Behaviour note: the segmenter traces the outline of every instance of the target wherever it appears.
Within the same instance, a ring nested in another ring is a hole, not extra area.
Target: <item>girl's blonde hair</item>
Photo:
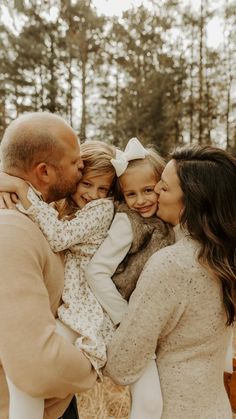
[[[108,195],[112,195],[115,184],[115,180],[116,176],[115,170],[111,162],[111,159],[115,158],[116,152],[115,146],[108,144],[104,142],[95,140],[94,141],[90,140],[92,141],[87,141],[81,144],[81,155],[84,165],[83,176],[91,172],[92,172],[94,176],[105,175],[109,175],[113,176],[113,182],[110,190]],[[78,207],[71,197],[68,197],[54,204],[59,214],[59,219],[66,217],[68,219],[73,218],[74,214],[78,211]]]
[[[142,159],[136,159],[129,161],[128,166],[126,170],[130,168],[138,167],[142,165],[146,165],[148,163],[153,170],[154,173],[158,182],[160,179],[165,166],[165,161],[158,153],[154,148],[152,145],[144,148],[148,151],[149,154],[144,157],[146,158]],[[114,194],[115,200],[119,202],[124,202],[124,198],[120,187],[119,177],[116,182],[115,192]]]
[[[115,176],[115,169],[111,163],[111,159],[115,158],[116,150],[115,146],[106,143],[98,140],[92,141],[87,141],[81,145],[81,156],[84,164],[83,175],[84,175],[91,171],[93,172],[95,176],[98,175],[110,174]]]

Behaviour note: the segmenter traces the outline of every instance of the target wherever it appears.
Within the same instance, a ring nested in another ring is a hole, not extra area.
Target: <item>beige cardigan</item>
[[[177,243],[160,250],[151,257],[145,266],[138,281],[137,286],[130,299],[128,311],[115,333],[111,342],[108,346],[108,361],[104,371],[120,384],[127,384],[134,382],[140,377],[148,361],[156,352],[156,359],[160,379],[164,405],[162,419],[231,419],[232,415],[228,399],[224,388],[223,379],[226,352],[231,335],[231,327],[225,327],[226,316],[223,304],[221,285],[217,280],[212,279],[197,261],[198,244],[187,237],[181,237],[178,232]]]
[[[11,380],[18,388],[32,396],[46,399],[45,419],[56,419],[61,416],[71,400],[72,394],[89,389],[94,383],[96,379],[96,373],[92,370],[89,362],[80,351],[71,344],[55,333],[55,315],[59,305],[64,282],[64,268],[62,259],[59,254],[53,253],[47,241],[37,226],[28,217],[13,210],[0,210],[0,264],[1,268],[0,285],[0,419],[8,419],[7,398],[8,394],[2,366]]]

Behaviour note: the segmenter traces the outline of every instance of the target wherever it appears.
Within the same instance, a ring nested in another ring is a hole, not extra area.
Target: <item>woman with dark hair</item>
[[[175,150],[164,170],[160,182],[155,186],[158,197],[158,205],[157,216],[174,226],[176,237],[176,243],[157,252],[149,259],[139,279],[137,286],[130,299],[128,313],[122,320],[108,348],[108,360],[105,372],[117,382],[123,384],[134,383],[139,377],[155,351],[164,402],[162,419],[231,419],[232,415],[223,380],[226,353],[230,343],[236,307],[236,277],[235,256],[236,234],[236,159],[224,150],[208,146],[188,146]]]

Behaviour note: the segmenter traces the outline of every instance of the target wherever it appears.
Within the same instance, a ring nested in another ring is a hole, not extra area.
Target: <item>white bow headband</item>
[[[119,177],[124,173],[128,166],[129,161],[139,159],[144,159],[149,153],[142,145],[137,138],[133,138],[128,141],[128,142],[126,147],[124,151],[122,151],[118,149],[116,151],[116,158],[114,159],[110,159],[112,164],[115,169],[117,177]]]

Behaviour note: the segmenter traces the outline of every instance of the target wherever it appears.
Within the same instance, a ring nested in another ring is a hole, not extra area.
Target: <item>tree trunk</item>
[[[72,79],[73,79],[72,70],[72,63],[71,54],[69,54],[69,61],[67,66],[68,70],[68,86],[67,99],[66,97],[67,103],[67,113],[70,123],[71,126],[73,126],[73,116],[72,118],[73,112],[72,104],[73,96]]]
[[[200,35],[199,56],[199,109],[198,120],[199,124],[198,125],[199,129],[198,138],[199,144],[202,144],[203,138],[203,124],[202,120],[203,114],[203,46],[204,26],[204,19],[203,12],[204,14],[203,4],[203,0],[201,0],[201,4],[200,11],[201,9],[200,16]]]
[[[194,66],[194,26],[192,26],[192,37],[191,52],[191,56],[190,75],[190,101],[189,105],[190,109],[189,108],[190,127],[190,143],[194,142],[193,141],[194,136],[193,129],[194,108],[194,76],[193,72]]]
[[[82,59],[82,67],[81,65],[82,73],[82,110],[81,119],[80,134],[80,138],[81,142],[85,141],[86,137],[86,113],[86,64],[85,59]]]

